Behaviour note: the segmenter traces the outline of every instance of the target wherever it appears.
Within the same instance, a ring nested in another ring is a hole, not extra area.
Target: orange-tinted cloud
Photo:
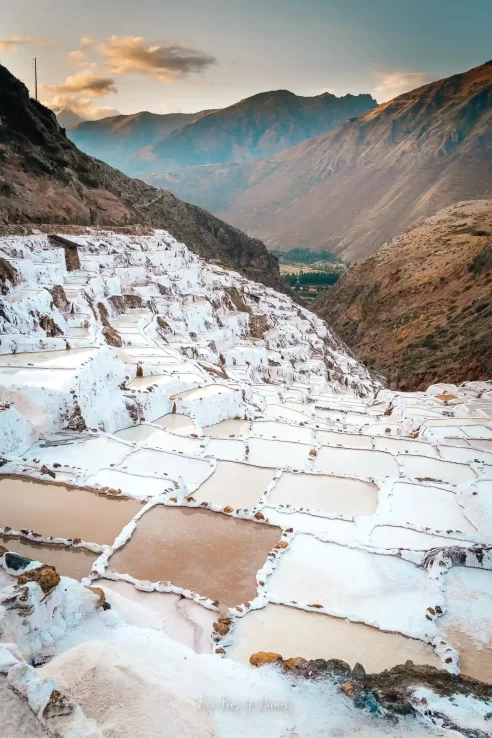
[[[81,44],[86,48],[90,46],[99,54],[103,56],[113,76],[131,73],[154,77],[163,82],[169,83],[180,77],[185,77],[190,74],[202,72],[215,63],[216,59],[205,52],[181,45],[150,44],[141,37],[133,36],[112,36],[104,41],[92,41],[86,37],[81,38]]]
[[[102,97],[112,93],[117,93],[117,89],[114,81],[111,77],[102,77],[89,70],[81,70],[75,74],[67,77],[64,82],[56,85],[45,85],[43,89],[48,93],[53,95],[64,94],[73,94],[82,93],[90,97]]]
[[[13,36],[8,38],[0,38],[0,50],[8,52],[17,50],[19,46],[31,44],[44,45],[50,45],[56,43],[55,41],[36,37],[24,36],[26,37],[17,36]]]

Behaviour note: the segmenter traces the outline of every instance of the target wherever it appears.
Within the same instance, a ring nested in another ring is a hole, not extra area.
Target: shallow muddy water
[[[54,566],[60,575],[70,577],[79,580],[89,575],[93,563],[99,555],[81,548],[76,549],[59,546],[37,544],[26,540],[10,538],[0,537],[0,544],[9,550],[30,559],[37,560],[45,564]]]
[[[271,605],[248,614],[237,623],[235,630],[235,642],[230,652],[233,659],[247,664],[251,654],[260,651],[273,651],[281,654],[284,659],[300,656],[307,659],[340,659],[347,662],[352,667],[359,661],[368,672],[377,672],[405,662],[410,659],[416,664],[428,664],[438,667],[439,661],[432,647],[420,641],[397,634],[384,632],[369,626],[322,614],[318,614],[280,605]]]
[[[112,556],[109,562],[110,568],[113,572],[128,573],[138,579],[153,581],[170,581],[181,588],[190,589],[202,595],[230,606],[238,605],[254,598],[257,592],[256,573],[265,563],[268,553],[280,538],[281,532],[279,528],[236,519],[206,510],[165,507],[160,505],[153,508],[139,520],[137,528],[129,542]]]
[[[42,535],[67,538],[80,538],[86,541],[101,544],[111,544],[122,529],[142,507],[139,502],[129,499],[117,499],[97,494],[78,488],[69,488],[61,485],[47,484],[23,479],[5,478],[0,481],[0,527],[8,526],[16,530],[30,529]]]

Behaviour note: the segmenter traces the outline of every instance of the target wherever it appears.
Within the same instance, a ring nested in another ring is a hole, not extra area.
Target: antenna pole
[[[34,61],[34,72],[35,92],[35,99],[37,102],[38,98],[38,90],[37,71],[37,58],[35,57],[33,61]]]

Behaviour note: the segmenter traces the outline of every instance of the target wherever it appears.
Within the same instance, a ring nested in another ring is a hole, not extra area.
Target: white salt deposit
[[[431,386],[425,394],[384,391],[317,317],[285,296],[200,259],[163,230],[137,237],[92,229],[71,238],[77,243],[82,269],[67,273],[63,249],[54,247],[44,235],[0,238],[1,256],[14,265],[19,279],[0,296],[0,444],[4,481],[21,474],[37,480],[75,485],[150,502],[146,512],[133,499],[122,503],[102,499],[102,505],[136,505],[108,536],[95,533],[116,520],[96,520],[82,538],[47,538],[70,533],[52,524],[88,515],[59,505],[46,513],[49,498],[36,500],[48,523],[41,537],[31,533],[33,507],[10,497],[9,511],[25,550],[37,543],[80,548],[96,559],[89,583],[104,587],[113,611],[94,613],[99,597],[67,578],[47,598],[35,581],[27,584],[28,609],[21,619],[10,606],[16,574],[4,564],[0,577],[0,658],[9,661],[8,679],[18,686],[21,702],[9,699],[13,720],[0,726],[14,735],[43,735],[47,724],[42,715],[31,730],[25,711],[49,696],[48,672],[77,699],[77,708],[57,729],[60,736],[159,735],[278,738],[333,736],[395,737],[395,726],[354,706],[332,681],[294,683],[273,668],[257,670],[231,660],[248,661],[251,650],[280,650],[284,656],[340,658],[378,670],[409,658],[490,680],[490,554],[483,544],[492,544],[492,391],[489,382]],[[472,700],[452,703],[429,693],[425,699],[466,729],[484,730],[484,713]],[[428,716],[398,720],[397,736],[452,735]],[[4,639],[15,642],[26,658],[60,655],[45,667],[47,677],[5,652]],[[125,344],[115,349],[103,343],[100,303]],[[58,312],[48,290],[64,286],[71,309]],[[60,332],[51,338],[41,326],[40,315],[52,318]],[[261,340],[252,328],[257,316],[265,316],[269,327]],[[282,709],[257,709],[259,698],[286,704]],[[8,524],[0,505],[0,535]],[[224,709],[222,699],[240,706]],[[442,402],[443,392],[456,399]]]

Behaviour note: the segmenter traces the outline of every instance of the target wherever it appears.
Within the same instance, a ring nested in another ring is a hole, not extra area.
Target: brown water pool
[[[54,566],[59,574],[63,576],[67,576],[79,580],[86,576],[90,573],[93,563],[98,555],[84,549],[76,549],[58,546],[46,545],[34,543],[24,540],[5,537],[0,537],[0,544],[9,550],[27,558],[40,561],[45,564]]]
[[[223,514],[199,509],[173,508],[157,505],[139,520],[137,528],[129,542],[112,556],[109,563],[111,571],[129,574],[138,579],[153,581],[171,581],[174,585],[191,590],[229,606],[238,605],[254,598],[257,594],[256,573],[265,563],[269,551],[278,542],[281,532],[280,528],[233,518]]]
[[[135,500],[114,498],[96,494],[87,490],[34,481],[23,478],[5,478],[0,481],[0,527],[8,526],[16,530],[26,529],[35,531],[41,535],[68,538],[80,538],[86,541],[102,544],[111,544],[122,529],[141,508],[141,504]]]

